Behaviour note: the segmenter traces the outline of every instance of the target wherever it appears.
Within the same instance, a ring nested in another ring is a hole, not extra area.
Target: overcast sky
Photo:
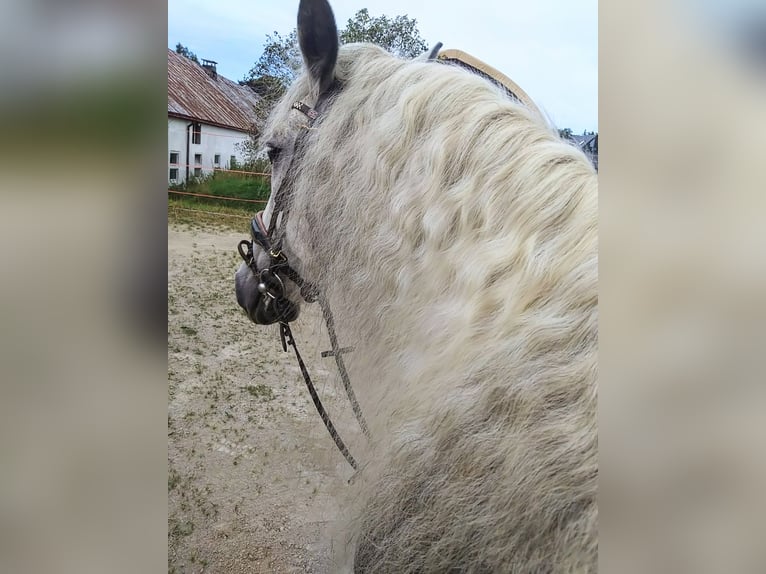
[[[339,30],[360,8],[367,8],[372,16],[406,16],[416,19],[419,31],[429,46],[441,41],[445,48],[456,48],[467,52],[501,71],[522,87],[560,128],[570,127],[576,134],[586,130],[598,131],[598,0],[465,0],[458,2],[443,0],[331,0]],[[233,80],[241,80],[259,58],[267,35],[276,31],[286,36],[296,25],[298,0],[168,0],[168,46],[172,48],[180,41],[199,57],[218,61],[218,73]]]

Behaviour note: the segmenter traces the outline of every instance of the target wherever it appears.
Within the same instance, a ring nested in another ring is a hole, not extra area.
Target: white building
[[[168,49],[168,184],[181,183],[188,177],[209,174],[215,169],[228,169],[235,159],[240,164],[244,159],[242,151],[236,144],[247,140],[256,119],[255,108],[258,104],[259,96],[249,88],[218,75],[215,62],[203,60],[201,65]]]

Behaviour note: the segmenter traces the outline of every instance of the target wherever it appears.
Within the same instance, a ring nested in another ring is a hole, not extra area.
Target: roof
[[[583,151],[589,156],[597,171],[598,171],[598,133],[585,135],[571,134],[569,138],[571,142]]]
[[[584,145],[594,138],[595,138],[596,134],[589,134],[585,135],[575,134],[570,135],[570,139],[580,146]]]
[[[255,109],[261,98],[251,89],[218,75],[214,78],[199,64],[168,48],[168,115],[233,129],[244,132],[251,131],[256,118]]]

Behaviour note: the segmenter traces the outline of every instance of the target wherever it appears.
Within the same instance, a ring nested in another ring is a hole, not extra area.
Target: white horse
[[[349,507],[346,565],[356,572],[595,572],[597,568],[597,176],[584,153],[563,141],[540,115],[476,74],[423,57],[407,62],[366,43],[338,47],[335,19],[326,0],[301,0],[297,27],[306,70],[275,108],[263,136],[273,164],[272,197],[262,217],[295,272],[330,301],[342,340],[353,342],[352,382],[369,422],[372,439],[366,452],[357,452],[360,465]],[[296,319],[305,292],[284,273],[265,289],[256,273],[276,260],[255,244],[252,264],[236,271],[237,299],[252,319],[263,324]],[[275,308],[270,289],[283,296],[283,306]]]

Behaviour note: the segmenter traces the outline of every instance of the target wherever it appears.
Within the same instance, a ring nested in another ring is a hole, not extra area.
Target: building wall
[[[184,181],[186,174],[186,165],[189,164],[189,176],[211,174],[215,167],[226,169],[230,168],[230,161],[233,155],[239,164],[244,161],[243,152],[235,145],[248,139],[247,134],[237,131],[204,124],[201,125],[200,144],[190,143],[194,140],[190,138],[189,153],[189,158],[186,157],[187,125],[192,122],[176,118],[168,117],[168,152],[166,158],[168,165],[167,175],[169,183],[180,183]],[[214,164],[216,155],[220,156],[218,165]],[[177,178],[174,182],[171,176],[177,174]],[[170,163],[174,158],[178,162],[175,164]]]

